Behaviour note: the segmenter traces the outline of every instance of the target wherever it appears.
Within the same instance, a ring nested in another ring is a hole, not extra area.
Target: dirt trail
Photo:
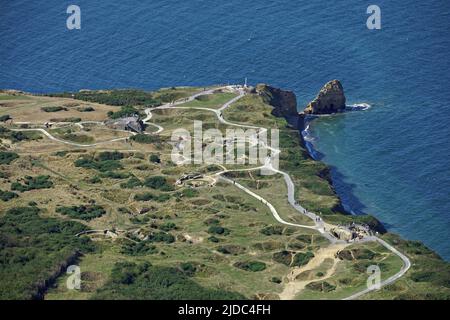
[[[290,300],[294,299],[299,292],[304,289],[306,285],[312,282],[319,280],[323,280],[332,276],[336,269],[339,259],[335,257],[335,254],[350,244],[332,244],[325,248],[318,250],[315,254],[314,258],[311,259],[307,265],[300,267],[296,267],[290,272],[286,278],[287,282],[283,290],[279,295],[281,300]],[[332,259],[333,263],[332,267],[328,269],[325,275],[319,278],[307,280],[296,280],[296,277],[303,272],[312,270],[319,267],[326,259]]]

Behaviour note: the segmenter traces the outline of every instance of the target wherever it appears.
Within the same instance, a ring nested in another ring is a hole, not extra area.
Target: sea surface
[[[177,85],[203,85],[215,83],[242,83],[246,76],[251,84],[263,82],[296,91],[300,108],[313,98],[325,82],[337,78],[343,83],[349,104],[366,103],[371,106],[368,110],[321,118],[311,124],[312,143],[323,161],[332,166],[337,191],[348,209],[356,213],[373,213],[391,230],[409,239],[419,239],[450,261],[450,2],[446,0],[415,1],[307,0],[261,1],[228,0],[150,1],[48,0],[44,1],[2,0],[0,14],[0,88],[15,88],[38,93],[84,89],[131,88],[152,89]],[[368,30],[366,26],[367,8],[371,3],[381,7],[382,30]],[[71,3],[81,7],[81,30],[67,30],[66,25],[66,9]]]

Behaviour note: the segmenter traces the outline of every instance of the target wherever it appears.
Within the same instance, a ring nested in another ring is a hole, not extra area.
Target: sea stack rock
[[[332,80],[325,85],[320,91],[316,98],[312,102],[308,104],[304,111],[305,114],[330,114],[334,113],[341,112],[345,109],[346,104],[346,100],[342,84],[337,80]]]

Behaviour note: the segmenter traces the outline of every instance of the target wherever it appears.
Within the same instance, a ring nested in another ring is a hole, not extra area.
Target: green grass
[[[217,109],[219,108],[224,104],[236,96],[236,94],[232,93],[214,93],[216,94],[208,95],[204,95],[200,96],[192,101],[189,102],[182,105],[184,107],[196,107]]]

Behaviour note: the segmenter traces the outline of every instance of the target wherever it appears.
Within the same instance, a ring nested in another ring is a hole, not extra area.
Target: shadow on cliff
[[[364,215],[369,214],[365,211],[367,208],[357,197],[354,192],[356,185],[351,183],[346,182],[346,177],[334,166],[329,166],[331,174],[332,185],[340,199],[343,209],[347,212],[356,215]]]
[[[332,186],[339,198],[341,203],[340,208],[336,208],[349,214],[360,215],[364,215],[369,214],[364,210],[368,208],[355,196],[354,191],[357,185],[346,182],[346,176],[339,171],[337,167],[327,164],[329,171],[328,177],[324,177]],[[314,148],[314,145],[310,141],[306,140],[303,132],[305,124],[297,126],[299,127],[301,144],[307,149],[310,156],[314,160],[323,162],[324,154]]]

